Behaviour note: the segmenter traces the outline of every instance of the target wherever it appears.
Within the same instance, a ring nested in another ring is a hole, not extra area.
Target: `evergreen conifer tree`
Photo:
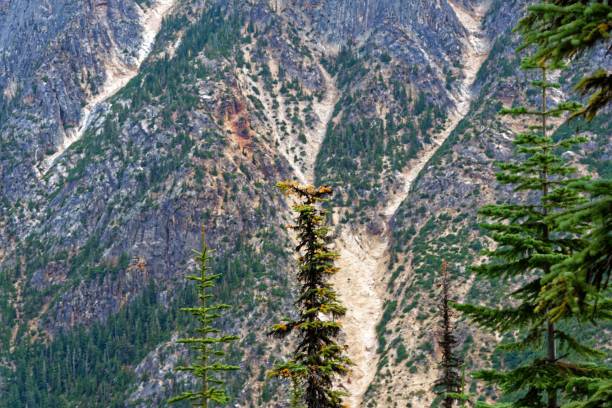
[[[556,64],[563,61],[599,44],[603,45],[609,53],[612,47],[610,32],[612,25],[612,7],[607,0],[552,0],[543,2],[530,6],[527,16],[520,21],[516,30],[522,34],[523,44],[521,48],[536,47],[533,59],[541,64],[551,63]],[[590,120],[596,115],[598,111],[610,103],[612,99],[612,73],[602,66],[594,72],[586,76],[577,84],[576,89],[584,95],[591,94],[590,98],[586,106],[576,113],[583,115]]]
[[[528,70],[536,69],[542,73],[542,79],[531,82],[540,92],[540,109],[521,107],[503,110],[504,114],[535,119],[527,131],[517,135],[514,142],[518,154],[513,161],[499,164],[501,171],[496,175],[499,183],[513,185],[516,193],[521,195],[518,202],[484,206],[479,213],[489,221],[482,228],[489,230],[497,248],[484,252],[489,258],[488,262],[473,268],[477,275],[493,280],[512,281],[520,286],[508,294],[511,302],[501,307],[491,307],[465,304],[455,306],[477,324],[494,332],[503,333],[521,332],[519,338],[503,347],[508,350],[528,349],[534,351],[534,357],[518,367],[505,370],[484,370],[477,372],[475,376],[500,387],[504,394],[518,394],[513,406],[558,408],[558,392],[566,386],[568,368],[557,351],[559,347],[578,352],[588,352],[577,341],[547,318],[546,311],[538,311],[538,296],[542,287],[542,279],[550,273],[553,267],[568,258],[578,244],[573,231],[564,231],[551,220],[551,215],[575,206],[581,202],[579,194],[570,186],[573,169],[564,162],[559,152],[585,140],[579,136],[556,141],[549,135],[551,118],[576,109],[576,105],[567,103],[551,107],[548,98],[549,89],[559,86],[547,80],[547,67],[527,58],[522,67]]]
[[[612,264],[612,182],[607,180],[576,182],[578,188],[590,195],[591,201],[564,212],[553,218],[564,229],[575,229],[586,228],[586,232],[582,237],[583,246],[564,261],[554,266],[549,274],[543,278],[543,286],[539,294],[537,310],[546,312],[549,319],[554,322],[609,323],[612,317],[612,301],[608,286]],[[599,363],[575,365],[568,372],[569,379],[564,390],[564,408],[589,408],[609,406],[612,399],[612,371],[608,365],[600,361]],[[596,357],[603,357],[603,352],[599,355],[592,354]]]
[[[198,336],[180,339],[179,342],[188,345],[197,352],[197,360],[189,366],[180,366],[175,370],[188,372],[201,381],[201,389],[194,391],[187,391],[169,401],[171,403],[185,400],[193,402],[195,407],[208,408],[210,401],[219,404],[227,404],[229,398],[224,387],[224,382],[219,374],[240,369],[239,367],[226,364],[223,360],[225,353],[223,346],[237,340],[237,336],[223,334],[220,329],[214,327],[214,322],[221,317],[221,312],[231,308],[228,304],[214,304],[212,300],[214,296],[211,291],[220,275],[209,273],[208,264],[210,250],[206,244],[204,231],[202,228],[201,243],[201,251],[194,251],[196,260],[199,266],[199,275],[188,276],[187,279],[196,282],[199,302],[199,306],[182,308],[181,309],[197,318],[199,325],[196,330]]]
[[[568,322],[572,324],[588,321],[594,323],[609,322],[612,315],[612,303],[608,286],[612,261],[612,180],[579,181],[575,187],[590,196],[590,202],[551,217],[559,229],[575,231],[584,230],[579,248],[567,259],[552,267],[550,272],[543,278],[536,311],[546,313],[551,322]],[[612,25],[612,8],[608,0],[552,0],[531,6],[528,14],[519,24],[516,30],[523,34],[523,48],[536,46],[535,58],[541,63],[551,62],[555,63],[572,57],[601,44],[608,54],[612,48],[610,33]],[[568,372],[569,379],[565,388],[565,408],[590,408],[607,406],[612,398],[612,372],[606,364],[573,366]],[[612,99],[612,74],[607,67],[602,67],[580,80],[576,87],[577,91],[583,95],[591,94],[586,106],[577,112],[590,120],[609,104]]]
[[[351,361],[344,355],[345,347],[337,343],[337,338],[341,331],[341,325],[335,320],[344,315],[346,310],[341,304],[333,288],[328,281],[329,277],[338,271],[334,263],[338,255],[329,249],[329,229],[326,225],[326,211],[319,206],[332,192],[330,187],[317,187],[301,185],[291,181],[278,183],[279,188],[286,194],[296,197],[299,201],[293,208],[297,214],[296,224],[291,227],[297,232],[298,242],[296,250],[299,254],[297,279],[300,285],[299,295],[296,303],[298,315],[296,319],[287,321],[273,326],[270,334],[282,338],[295,331],[298,338],[297,346],[290,361],[275,366],[269,375],[290,379],[294,387],[301,388],[302,392],[294,395],[302,399],[307,408],[341,408],[344,393],[334,388],[334,382],[347,373]]]
[[[452,408],[455,400],[463,393],[463,382],[460,369],[463,363],[462,359],[456,355],[456,348],[458,344],[457,338],[454,332],[455,328],[453,321],[453,311],[450,306],[450,280],[447,269],[447,262],[443,260],[441,275],[441,289],[439,310],[440,314],[439,324],[438,343],[442,352],[441,360],[438,367],[441,371],[441,376],[435,383],[434,390],[442,399],[442,407],[447,408]]]

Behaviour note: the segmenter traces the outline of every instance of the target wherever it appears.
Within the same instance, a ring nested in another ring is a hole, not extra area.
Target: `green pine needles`
[[[346,310],[341,304],[334,289],[328,282],[329,277],[338,271],[334,264],[338,255],[329,249],[329,229],[326,225],[326,213],[320,206],[332,192],[331,188],[306,186],[290,181],[277,184],[285,194],[297,197],[301,201],[292,208],[297,213],[296,224],[290,227],[296,231],[299,243],[296,249],[299,254],[299,270],[297,276],[300,285],[300,293],[296,302],[298,317],[273,326],[270,334],[281,338],[295,332],[299,339],[291,360],[275,366],[269,375],[289,379],[297,390],[294,394],[293,403],[299,406],[299,399],[309,408],[342,408],[342,397],[344,393],[334,388],[334,383],[342,376],[346,374],[351,363],[344,353],[345,347],[337,343],[337,338],[341,331],[341,324],[335,320],[344,315]]]
[[[605,179],[577,182],[572,186],[589,195],[590,199],[588,202],[557,215],[554,220],[562,229],[585,230],[580,248],[570,257],[554,267],[549,275],[544,280],[545,285],[541,292],[538,309],[548,313],[550,319],[554,321],[571,318],[581,321],[595,322],[599,320],[610,320],[612,316],[612,303],[608,287],[612,265],[612,180]]]
[[[181,310],[189,313],[198,319],[199,326],[196,330],[198,337],[179,339],[180,343],[187,344],[198,353],[197,360],[192,365],[176,367],[176,370],[189,372],[201,382],[201,388],[196,391],[188,391],[168,401],[172,403],[185,400],[192,401],[194,405],[203,408],[209,408],[209,402],[220,404],[226,404],[229,400],[220,374],[230,371],[239,370],[237,366],[229,365],[223,362],[224,353],[223,346],[237,340],[238,336],[225,335],[219,329],[214,327],[214,322],[221,317],[221,312],[231,308],[228,304],[213,304],[211,290],[215,285],[215,281],[219,278],[220,274],[210,274],[208,270],[209,249],[205,241],[204,229],[202,230],[201,245],[201,251],[194,251],[200,270],[199,275],[190,276],[186,278],[197,283],[199,306],[182,308]]]
[[[531,83],[540,92],[540,106],[536,109],[521,107],[502,110],[503,114],[522,117],[532,125],[515,137],[516,155],[513,161],[499,164],[498,183],[513,185],[519,201],[484,206],[479,213],[489,221],[483,225],[497,245],[495,249],[484,252],[489,258],[487,263],[473,267],[478,276],[493,280],[512,281],[514,289],[508,293],[510,303],[502,307],[491,307],[465,304],[457,306],[467,317],[488,330],[499,333],[521,333],[514,342],[502,345],[505,350],[531,350],[534,357],[515,368],[506,370],[485,370],[477,372],[476,377],[499,386],[505,395],[512,394],[516,396],[512,407],[558,407],[558,394],[567,384],[567,377],[574,367],[565,363],[560,356],[560,347],[564,352],[589,353],[590,349],[584,347],[568,333],[556,327],[553,321],[547,318],[547,313],[538,310],[540,292],[543,286],[543,278],[549,275],[555,266],[568,259],[575,249],[580,247],[581,226],[567,226],[554,222],[552,216],[582,203],[583,199],[572,186],[574,169],[565,163],[560,153],[585,140],[581,137],[571,137],[556,142],[549,133],[552,118],[577,110],[576,104],[566,103],[551,107],[548,91],[560,85],[549,81],[546,67],[526,59],[522,67],[527,70],[538,70],[542,78]]]
[[[591,197],[589,202],[580,204],[548,217],[557,230],[569,231],[579,237],[569,256],[552,266],[547,274],[543,277],[535,311],[546,316],[551,323],[560,324],[609,323],[612,316],[612,303],[608,284],[612,267],[612,180],[606,179],[572,183],[572,187]],[[564,62],[588,50],[600,47],[608,54],[611,48],[612,8],[608,0],[549,0],[530,6],[528,15],[522,19],[516,29],[523,35],[522,49],[534,47],[533,59],[542,64]],[[567,380],[564,390],[563,408],[591,408],[609,406],[612,399],[612,369],[600,360],[599,364],[566,365]],[[585,106],[571,116],[582,115],[589,121],[599,114],[606,114],[606,109],[612,100],[612,74],[607,66],[602,66],[580,79],[575,88],[581,95],[591,95]],[[575,344],[585,354],[597,355],[594,351]]]
[[[523,42],[521,50],[535,45],[534,60],[541,64],[548,63],[559,63],[599,44],[610,51],[610,31],[612,27],[612,7],[607,0],[551,0],[530,6],[528,15],[519,22],[516,30],[522,34]],[[612,74],[603,67],[585,77],[577,84],[576,89],[584,95],[592,95],[584,108],[576,112],[590,120],[612,100]]]

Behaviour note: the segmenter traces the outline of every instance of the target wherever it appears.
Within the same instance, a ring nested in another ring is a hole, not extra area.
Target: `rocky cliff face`
[[[7,199],[16,200],[22,197],[26,191],[24,184],[32,189],[36,186],[35,167],[45,156],[57,150],[70,131],[80,124],[82,113],[82,108],[89,95],[98,93],[110,73],[106,68],[107,64],[132,66],[136,64],[139,45],[143,41],[142,28],[138,23],[143,12],[135,2],[96,1],[80,2],[63,2],[30,1],[26,2],[7,2],[0,11],[2,54],[0,73],[0,87],[2,91],[0,109],[3,113],[3,194]]]
[[[432,336],[436,271],[442,256],[452,264],[460,297],[478,298],[482,290],[464,270],[483,243],[475,226],[475,207],[504,193],[493,181],[494,161],[508,156],[511,124],[500,120],[495,114],[501,103],[510,104],[523,96],[527,78],[518,73],[511,29],[525,5],[525,1],[268,0],[226,1],[36,1],[0,3],[0,176],[2,183],[0,213],[0,325],[0,389],[8,396],[0,406],[159,406],[188,379],[168,375],[186,353],[175,341],[187,324],[175,309],[194,300],[183,278],[193,266],[190,249],[198,246],[200,225],[205,225],[216,259],[214,269],[223,274],[218,296],[236,307],[224,325],[243,339],[231,355],[243,368],[230,384],[238,406],[286,406],[281,384],[266,379],[265,371],[283,351],[261,330],[291,310],[291,239],[281,225],[289,221],[289,205],[273,186],[284,178],[330,184],[337,190],[332,207],[341,271],[334,281],[350,311],[344,323],[349,352],[356,364],[348,384],[350,406],[429,405],[436,352]],[[601,161],[610,160],[607,122],[593,129],[594,140],[577,158],[594,171],[606,171]],[[476,364],[489,351],[480,344],[488,339],[463,327],[466,351]]]

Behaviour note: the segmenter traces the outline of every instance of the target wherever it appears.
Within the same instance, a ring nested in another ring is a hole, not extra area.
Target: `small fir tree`
[[[270,334],[282,338],[292,333],[296,333],[298,337],[297,345],[290,361],[278,365],[270,372],[271,376],[287,378],[302,392],[294,394],[294,402],[297,406],[300,397],[307,408],[341,408],[344,393],[334,388],[334,383],[347,372],[351,361],[345,355],[345,346],[338,344],[337,339],[341,331],[341,324],[335,320],[345,315],[346,310],[341,304],[335,291],[328,280],[338,270],[334,263],[338,255],[329,249],[330,239],[329,235],[330,229],[326,225],[326,211],[319,206],[333,192],[330,187],[317,187],[301,185],[291,181],[277,184],[285,194],[296,197],[299,201],[293,208],[296,213],[296,224],[290,227],[297,232],[298,243],[296,250],[299,254],[297,279],[300,285],[299,295],[296,304],[298,315],[295,320],[289,320],[273,326]]]
[[[199,326],[196,330],[198,337],[179,339],[180,343],[188,344],[191,348],[197,352],[197,361],[190,365],[177,367],[176,370],[189,372],[201,382],[201,389],[194,391],[187,391],[169,401],[171,403],[185,400],[193,402],[194,406],[209,408],[209,401],[222,405],[227,403],[229,399],[225,389],[225,383],[220,375],[229,371],[239,370],[238,366],[226,364],[222,359],[225,355],[224,346],[238,340],[237,336],[223,334],[220,329],[214,327],[214,322],[220,318],[222,312],[231,308],[228,304],[215,304],[211,301],[214,297],[211,291],[220,275],[209,273],[208,264],[210,250],[206,244],[204,231],[202,228],[201,245],[201,251],[194,251],[196,260],[199,266],[199,275],[190,276],[186,278],[197,283],[199,306],[182,308],[181,310],[191,314],[198,320]]]
[[[455,333],[455,324],[453,323],[454,313],[450,306],[450,280],[447,268],[447,262],[444,260],[442,264],[441,277],[441,288],[439,309],[440,315],[439,320],[438,343],[442,353],[441,360],[438,366],[441,372],[441,377],[434,383],[434,390],[442,399],[442,407],[447,408],[452,408],[455,400],[457,400],[459,395],[463,393],[463,382],[461,373],[461,369],[463,361],[456,353],[456,349],[459,343]]]
[[[579,136],[556,141],[549,135],[551,118],[576,109],[576,104],[549,105],[548,91],[560,85],[548,81],[547,68],[531,60],[525,60],[522,67],[529,70],[538,69],[542,74],[542,79],[531,83],[539,89],[541,97],[539,110],[522,107],[502,110],[504,114],[525,117],[536,117],[536,121],[527,131],[517,135],[514,142],[518,153],[514,161],[500,164],[501,172],[497,174],[498,183],[514,185],[514,191],[523,194],[522,202],[487,205],[479,213],[490,221],[483,225],[497,244],[495,249],[484,252],[490,261],[473,268],[477,275],[494,280],[512,280],[520,285],[507,296],[513,301],[508,305],[500,308],[465,304],[456,306],[470,319],[485,328],[498,333],[522,333],[517,340],[502,347],[507,350],[531,349],[535,357],[512,370],[481,370],[474,376],[499,386],[504,394],[517,394],[518,398],[512,405],[518,407],[558,407],[558,391],[566,386],[568,368],[557,351],[560,346],[578,352],[588,352],[576,340],[549,320],[545,311],[538,311],[538,296],[543,284],[542,279],[550,273],[553,267],[568,258],[574,248],[579,245],[574,230],[565,231],[550,219],[551,215],[581,203],[579,194],[569,187],[574,170],[563,161],[559,152],[585,140]]]

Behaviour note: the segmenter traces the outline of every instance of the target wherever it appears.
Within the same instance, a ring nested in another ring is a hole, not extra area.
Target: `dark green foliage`
[[[59,408],[80,406],[84,405],[97,408],[124,408],[132,385],[144,379],[138,378],[133,370],[147,355],[159,345],[170,341],[172,334],[187,327],[193,327],[193,323],[178,309],[181,305],[194,304],[198,298],[192,287],[173,289],[169,305],[157,295],[168,287],[161,288],[151,283],[143,288],[142,293],[136,296],[116,314],[103,321],[74,327],[70,332],[57,334],[46,344],[39,342],[30,345],[26,342],[17,345],[14,355],[18,369],[15,373],[8,371],[4,378],[10,399],[0,399],[0,408],[34,407]],[[270,232],[261,231],[257,235],[262,241],[262,251],[272,256],[273,263],[268,267],[254,249],[241,240],[227,249],[225,255],[213,259],[212,270],[223,277],[215,288],[215,296],[223,302],[235,301],[236,307],[231,312],[233,322],[250,312],[253,319],[263,319],[265,311],[256,309],[259,303],[245,288],[257,287],[266,293],[271,290],[261,281],[265,278],[271,278],[275,284],[284,287],[288,284],[284,276],[275,276],[275,271],[282,269],[277,262],[285,262],[287,255],[283,249],[275,245]],[[235,396],[242,390],[246,374],[241,371],[228,380],[228,387]],[[281,308],[280,294],[271,294],[270,311]],[[35,299],[32,294],[28,299],[44,301],[44,294],[38,293]],[[36,259],[32,268],[36,269],[40,260]],[[34,239],[29,248],[35,248],[37,243]],[[35,313],[41,309],[42,303],[34,308]],[[11,314],[2,316],[10,319],[14,313],[14,309]],[[0,286],[5,283],[0,274]],[[101,273],[112,273],[103,268]],[[8,285],[16,278],[11,277]],[[8,348],[0,350],[8,352]]]
[[[376,331],[379,344],[377,352],[381,354],[384,350],[386,345],[386,340],[385,336],[386,332],[386,325],[391,319],[397,307],[398,302],[396,300],[392,300],[385,303],[383,314],[381,318],[376,327]]]
[[[434,392],[442,398],[442,407],[447,408],[452,408],[456,399],[453,395],[461,394],[462,390],[462,380],[460,370],[463,360],[457,356],[457,349],[459,342],[454,332],[455,328],[453,321],[453,312],[450,307],[450,279],[447,270],[447,263],[443,260],[441,275],[441,290],[439,308],[440,315],[439,322],[438,343],[442,352],[441,360],[438,365],[441,374],[434,384]]]
[[[504,114],[534,119],[526,131],[517,135],[514,142],[517,152],[514,161],[499,164],[501,171],[497,176],[498,183],[513,185],[519,201],[484,206],[479,213],[488,220],[483,226],[497,244],[495,249],[483,252],[490,260],[472,269],[480,276],[492,280],[517,283],[518,287],[506,294],[513,303],[497,307],[463,304],[456,307],[478,325],[494,332],[505,333],[520,331],[520,338],[510,340],[502,346],[506,350],[531,350],[534,354],[517,367],[504,370],[484,370],[477,373],[476,377],[499,386],[505,395],[516,395],[513,407],[557,407],[557,392],[565,387],[569,369],[558,353],[558,347],[579,353],[591,353],[566,332],[546,319],[546,313],[537,311],[539,293],[543,285],[542,279],[557,265],[568,258],[572,251],[581,245],[576,235],[581,228],[564,228],[551,220],[551,216],[581,203],[580,195],[571,187],[573,169],[564,162],[558,152],[560,147],[567,149],[584,139],[577,136],[555,141],[549,134],[549,119],[576,108],[571,104],[550,106],[547,99],[548,89],[559,86],[548,81],[545,68],[526,60],[522,68],[542,71],[542,79],[532,82],[542,95],[540,109],[521,107],[503,110]]]
[[[5,294],[4,296],[0,296],[0,325],[6,329],[0,331],[0,350],[8,350],[10,345],[11,332],[8,328],[12,328],[15,323],[16,315],[16,311],[10,301],[11,298],[14,297],[15,288],[13,284],[17,279],[16,275],[20,272],[18,267],[14,272],[6,269],[0,270],[0,293]]]
[[[573,324],[586,322],[597,324],[594,331],[600,334],[602,326],[608,326],[612,316],[612,302],[608,286],[612,261],[612,182],[608,180],[575,182],[575,187],[591,196],[589,202],[552,217],[563,229],[584,229],[582,247],[562,262],[552,267],[550,273],[542,279],[544,285],[539,293],[537,310],[546,314],[551,321]],[[568,373],[569,378],[564,389],[564,408],[588,408],[609,406],[612,395],[612,370],[603,361],[598,364],[572,365]]]
[[[315,184],[332,186],[336,192],[333,199],[335,205],[354,209],[344,214],[342,222],[356,221],[365,223],[367,210],[376,206],[387,192],[382,187],[389,182],[414,158],[442,121],[442,110],[434,104],[431,94],[419,92],[418,99],[408,95],[411,88],[403,78],[393,76],[386,81],[370,73],[377,68],[370,66],[371,61],[364,57],[365,50],[343,47],[335,59],[323,61],[327,69],[335,77],[342,96],[335,106],[332,116],[337,119],[330,122],[315,164]],[[373,114],[372,96],[380,94],[382,98],[378,101],[389,107],[384,119]],[[390,90],[393,94],[383,98]]]
[[[299,318],[274,325],[270,334],[282,338],[297,331],[298,343],[291,360],[275,366],[269,375],[290,379],[295,388],[302,390],[301,400],[310,408],[341,408],[343,393],[334,389],[334,382],[347,373],[350,361],[344,354],[344,347],[335,341],[341,331],[341,325],[335,320],[343,316],[347,310],[339,302],[336,292],[328,282],[329,276],[337,272],[334,263],[338,255],[329,249],[329,229],[326,225],[326,211],[318,207],[332,191],[329,187],[302,186],[293,181],[279,183],[279,188],[289,195],[296,197],[301,201],[293,207],[297,214],[296,223],[292,228],[297,232],[299,244],[296,249],[300,254],[297,278],[300,285],[300,293],[296,303]],[[332,319],[321,319],[327,315]]]
[[[227,17],[224,8],[213,6],[203,13],[195,23],[189,26],[171,60],[164,58],[145,65],[138,76],[131,81],[118,95],[132,101],[131,109],[135,110],[158,97],[173,111],[177,108],[188,109],[197,106],[198,102],[195,77],[204,77],[207,73],[205,68],[199,63],[193,64],[194,57],[204,50],[208,59],[226,58],[232,55],[240,37],[240,29],[242,25],[242,20],[236,13]],[[174,19],[164,24],[173,26]]]
[[[590,164],[605,180],[575,182],[574,187],[590,196],[590,201],[549,217],[558,229],[581,232],[580,245],[571,256],[553,266],[542,280],[542,287],[537,299],[537,311],[545,315],[552,321],[572,324],[588,322],[609,324],[611,312],[610,292],[608,286],[612,261],[612,184],[609,179],[610,166],[605,156],[597,154]],[[612,8],[607,0],[555,0],[531,6],[528,16],[521,21],[517,29],[524,35],[524,47],[536,46],[535,58],[542,62],[558,63],[599,46],[610,52],[610,29],[612,25]],[[564,391],[565,407],[579,408],[609,407],[612,394],[611,370],[606,366],[583,365],[572,367]],[[577,112],[601,130],[593,133],[601,136],[604,144],[609,142],[609,115],[597,115],[601,110],[605,110],[612,99],[612,75],[603,67],[579,80],[576,89],[581,95],[590,95],[587,105]]]
[[[68,333],[59,333],[48,346],[38,343],[31,345],[24,344],[17,348],[13,356],[17,370],[8,377],[7,398],[0,399],[0,407],[12,408],[21,407],[43,407],[47,408],[79,406],[85,399],[89,407],[119,408],[125,406],[127,388],[136,380],[132,367],[143,358],[160,343],[169,340],[172,331],[176,330],[181,319],[174,309],[164,309],[157,295],[159,288],[150,283],[141,295],[128,306],[105,322],[97,323],[88,328],[81,326],[75,328]],[[183,302],[189,302],[195,297],[191,291],[180,291],[176,297]]]
[[[602,180],[576,182],[575,187],[589,194],[591,199],[588,203],[573,208],[556,216],[553,220],[564,230],[574,230],[587,229],[583,237],[583,247],[561,263],[552,268],[551,273],[543,279],[544,286],[539,296],[539,309],[546,312],[551,320],[556,321],[570,316],[579,320],[595,320],[604,319],[609,320],[612,315],[612,302],[607,291],[612,264],[612,180]]]
[[[392,59],[390,55],[387,53],[385,52],[381,54],[380,55],[379,57],[382,63],[386,64],[390,63]]]
[[[566,388],[569,402],[563,405],[563,408],[610,408],[612,399],[612,370],[605,368],[599,368],[590,372],[594,376],[577,376],[571,380]]]
[[[208,267],[208,254],[209,250],[205,240],[204,232],[202,232],[201,243],[201,252],[194,251],[200,268],[198,276],[188,276],[187,279],[197,282],[197,289],[199,302],[199,306],[182,308],[181,310],[189,313],[197,318],[199,324],[195,331],[199,336],[180,339],[179,342],[188,345],[197,352],[197,361],[188,366],[178,366],[176,370],[189,372],[193,376],[201,381],[201,388],[196,391],[186,391],[170,400],[171,403],[185,400],[196,402],[198,406],[205,408],[209,407],[209,401],[224,405],[230,400],[224,387],[225,383],[221,378],[220,374],[228,371],[239,370],[238,366],[228,365],[222,361],[225,354],[223,346],[240,339],[236,336],[222,334],[221,330],[213,326],[214,322],[221,317],[221,312],[231,308],[228,304],[212,304],[211,300],[214,296],[211,291],[220,275],[216,274],[209,274]]]
[[[533,57],[538,63],[559,63],[599,44],[609,52],[610,46],[610,32],[612,25],[612,8],[607,0],[553,0],[530,6],[528,15],[520,21],[517,30],[523,35],[523,43],[522,48],[533,46],[537,47]],[[584,95],[591,95],[587,105],[577,113],[590,120],[612,100],[612,74],[602,68],[583,78],[575,88]]]

